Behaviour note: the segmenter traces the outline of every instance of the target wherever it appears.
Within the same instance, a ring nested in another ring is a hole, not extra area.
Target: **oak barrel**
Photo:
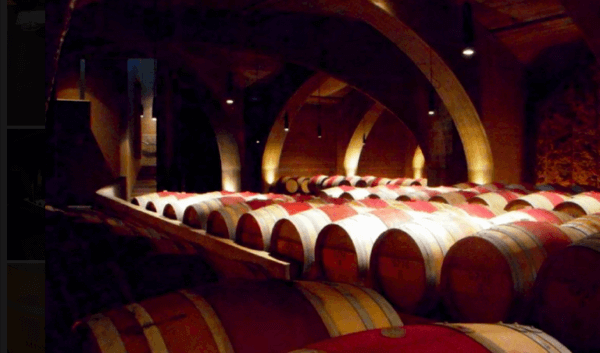
[[[585,192],[573,196],[572,198],[559,204],[555,206],[554,210],[559,211],[565,212],[573,216],[573,217],[577,217],[600,212],[600,192]]]
[[[134,353],[139,352],[220,352],[224,353],[285,352],[328,338],[373,329],[404,325],[399,316],[382,296],[371,290],[349,285],[299,281],[232,281],[174,292],[93,315],[75,324],[75,331],[84,337],[84,352]]]
[[[600,276],[598,270],[600,266],[600,232],[572,244],[563,250],[549,257],[540,270],[534,287],[535,299],[535,320],[540,328],[557,338],[567,346],[577,352],[600,352],[600,334],[598,323],[600,315]]]
[[[273,256],[279,257],[288,261],[292,261],[301,267],[301,276],[306,279],[319,275],[318,270],[313,266],[315,257],[314,252],[315,242],[320,231],[327,225],[346,218],[378,208],[386,208],[391,206],[380,200],[366,200],[369,202],[363,203],[359,201],[352,202],[342,205],[327,205],[306,211],[281,219],[274,225],[271,237],[271,243],[269,251]]]
[[[313,202],[305,202],[279,203],[245,213],[240,217],[236,229],[235,238],[237,243],[251,249],[268,251],[270,245],[272,230],[276,222],[281,219],[313,208],[325,205],[325,203],[317,199]]]
[[[464,322],[489,322],[526,320],[530,314],[531,291],[537,272],[548,255],[569,245],[573,240],[558,227],[546,222],[534,222],[522,221],[510,224],[497,226],[479,232],[472,236],[460,240],[451,247],[443,261],[441,277],[441,285],[444,305],[451,316]]]
[[[159,192],[142,195],[132,198],[131,203],[135,205],[139,206],[144,209],[146,209],[146,206],[149,201],[165,197],[169,197],[180,193],[176,192],[162,191],[163,192]]]
[[[427,201],[434,202],[439,202],[454,205],[463,204],[468,202],[466,201],[480,193],[474,191],[462,190],[457,191],[449,192],[442,193],[438,195],[433,196]]]
[[[329,197],[338,198],[345,192],[347,192],[356,189],[356,187],[347,185],[340,185],[342,186],[338,186],[323,188],[323,189],[319,191],[318,196],[321,197]]]
[[[491,219],[498,216],[499,214],[503,214],[505,212],[496,211],[492,210],[488,207],[480,204],[473,204],[465,203],[461,204],[455,205],[456,207],[461,209],[468,213],[471,216],[486,219]]]
[[[358,182],[357,180],[356,186],[359,187],[368,187],[372,186],[373,182],[378,178],[374,176],[362,176]]]
[[[553,337],[534,327],[515,324],[498,323],[494,324],[471,324],[463,323],[457,324],[439,323],[427,325],[422,324],[391,328],[364,331],[322,341],[287,353],[398,353],[402,352],[437,353],[571,353],[568,349]]]
[[[323,181],[324,181],[329,177],[326,175],[315,175],[310,178],[308,186],[311,193],[316,195],[320,190],[321,190]]]
[[[255,210],[272,205],[278,201],[271,199],[269,200],[252,200],[245,202],[238,203],[215,210],[210,213],[207,220],[207,234],[227,239],[235,240],[235,233],[238,222],[241,216],[246,213]]]
[[[533,221],[548,222],[556,225],[560,225],[572,219],[567,213],[542,209],[521,209],[517,211],[511,211],[490,219],[490,222],[496,225],[506,224],[521,221]]]
[[[228,196],[205,200],[193,204],[186,207],[182,219],[183,223],[191,227],[206,230],[207,222],[210,212],[227,206],[248,201],[255,198],[257,194],[249,196]]]
[[[510,211],[517,210],[525,208],[539,208],[543,209],[552,210],[559,204],[565,201],[570,199],[571,197],[563,193],[546,191],[538,192],[522,196],[516,199],[511,201],[506,205],[505,210]]]
[[[458,217],[447,214],[428,215],[405,223],[389,229],[381,234],[374,243],[370,261],[370,268],[376,285],[389,300],[404,312],[416,314],[427,314],[439,304],[440,294],[440,274],[443,260],[445,255],[454,243],[483,229],[487,226],[477,222],[470,217]]]
[[[169,204],[187,200],[191,199],[195,199],[198,194],[190,193],[180,193],[166,197],[150,200],[146,203],[146,210],[147,210],[160,214],[158,215],[163,215],[165,206]]]
[[[586,237],[594,234],[600,232],[600,213],[596,213],[590,215],[582,216],[569,221],[565,223],[560,226],[561,230],[573,237]]]
[[[365,285],[369,287],[373,285],[373,280],[369,272],[369,263],[370,253],[374,242],[385,230],[418,217],[418,213],[391,208],[375,210],[349,217],[326,226],[319,232],[315,244],[315,267],[330,281]]]
[[[486,206],[492,210],[496,213],[501,213],[509,202],[514,200],[523,195],[514,191],[506,190],[498,190],[498,191],[479,194],[469,199],[468,203],[476,204],[480,204]]]
[[[341,175],[337,175],[333,176],[330,176],[322,182],[321,187],[323,189],[325,189],[334,187],[339,186],[350,186],[350,182],[348,180],[347,181],[345,176]]]

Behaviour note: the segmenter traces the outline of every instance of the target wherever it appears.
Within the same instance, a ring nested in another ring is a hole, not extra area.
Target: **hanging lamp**
[[[284,114],[284,131],[287,132],[289,131],[289,122],[287,110]]]
[[[473,22],[472,15],[472,10],[470,2],[465,2],[462,7],[463,30],[463,34],[464,46],[462,52],[463,57],[467,58],[471,58],[475,53],[474,42],[475,38]]]
[[[428,115],[432,116],[436,114],[435,89],[434,91],[433,80],[433,76],[432,55],[432,50],[430,47],[430,79],[431,87],[429,93],[428,111]]]

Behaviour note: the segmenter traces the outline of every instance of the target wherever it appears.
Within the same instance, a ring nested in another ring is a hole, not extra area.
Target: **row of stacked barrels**
[[[572,196],[564,192],[536,191],[523,187],[507,187],[499,182],[483,186],[467,184],[441,188],[427,201],[422,200],[423,196],[406,197],[416,193],[414,189],[405,190],[403,195],[408,201],[369,198],[360,200],[312,197],[290,202],[280,195],[267,194],[253,197],[286,200],[235,213],[231,204],[212,211],[207,216],[207,234],[217,235],[219,227],[210,230],[211,218],[222,219],[222,235],[250,248],[269,251],[275,257],[280,257],[297,265],[296,276],[305,279],[318,279],[362,285],[376,289],[402,311],[426,316],[441,303],[456,320],[486,322],[513,319],[511,311],[524,314],[525,310],[511,308],[513,302],[521,303],[531,296],[529,290],[541,265],[549,254],[600,231],[595,213],[600,212],[600,198],[598,192],[585,192]],[[501,268],[505,278],[497,278],[500,284],[513,283],[515,288],[503,291],[481,284],[473,290],[477,277],[486,282],[496,268]],[[472,318],[473,313],[462,314],[462,307],[469,304],[485,314]],[[473,265],[474,271],[464,271],[463,259],[479,261],[485,265]],[[487,289],[492,302],[479,305],[473,297],[481,298]],[[449,268],[458,268],[452,276],[443,276],[442,265]],[[495,236],[505,240],[489,240],[493,246],[481,245],[480,239],[491,239]],[[514,271],[529,264],[525,278]],[[525,259],[512,260],[510,250],[518,254],[524,253]],[[454,250],[457,245],[475,243],[467,250]],[[489,261],[487,252],[495,246],[499,248]],[[570,344],[594,345],[593,341],[589,339]],[[450,265],[446,257],[459,259],[457,266]],[[236,214],[230,225],[222,216]],[[526,248],[532,244],[543,244],[536,249]],[[493,303],[500,298],[504,300],[502,306]],[[457,283],[456,292],[465,296],[453,293],[453,283]],[[460,305],[453,304],[454,298],[459,298]],[[501,265],[503,255],[508,264]],[[498,312],[506,316],[497,320]],[[448,257],[455,251],[460,255]],[[521,321],[529,318],[514,317]]]
[[[318,194],[321,190],[333,187],[342,186],[347,186],[363,188],[385,185],[412,186],[410,185],[427,185],[427,179],[423,178],[390,178],[370,176],[351,176],[335,175],[331,176],[325,175],[316,175],[311,177],[307,176],[281,176],[273,186],[273,191],[285,194]]]
[[[302,353],[329,352],[477,352],[537,352],[566,353],[571,352],[553,337],[534,327],[515,324],[453,324],[414,320],[399,313],[379,294],[371,289],[348,284],[307,281],[291,281],[272,280],[225,282],[181,290],[97,313],[76,322],[73,327],[74,333],[82,338],[82,352],[174,352],[265,353],[288,352]]]

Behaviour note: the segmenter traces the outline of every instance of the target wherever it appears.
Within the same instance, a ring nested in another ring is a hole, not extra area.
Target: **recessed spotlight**
[[[226,102],[228,105],[232,105],[234,102],[234,100],[232,99],[227,99]]]
[[[428,114],[431,116],[435,115],[435,111],[434,110],[430,110],[429,109]]]
[[[258,140],[256,140],[256,143],[259,144],[261,142]]]
[[[152,117],[152,120],[155,121],[158,119],[156,117]]]
[[[462,53],[464,57],[468,58],[472,57],[475,53],[475,52],[474,48],[470,47],[467,47],[463,49]]]

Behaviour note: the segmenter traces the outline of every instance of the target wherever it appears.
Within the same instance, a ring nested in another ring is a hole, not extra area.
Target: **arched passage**
[[[199,62],[197,57],[193,57],[177,46],[170,46],[169,53],[176,53],[180,59],[181,63],[191,68],[201,64],[206,70],[195,70],[196,78],[205,85],[208,92],[215,102],[219,102],[219,105],[204,104],[204,110],[209,119],[210,124],[214,131],[219,153],[221,169],[221,177],[222,189],[228,191],[241,191],[241,167],[239,147],[232,129],[238,118],[235,114],[239,113],[239,109],[232,109],[232,107],[225,104],[224,88],[222,84],[215,79],[215,72],[220,73],[224,78],[227,73],[219,66],[207,60]],[[207,72],[211,72],[212,76],[206,75]],[[222,78],[221,82],[226,81]]]
[[[351,138],[347,147],[344,159],[344,169],[347,176],[355,176],[358,168],[358,165],[363,146],[363,136],[368,136],[371,129],[381,114],[385,111],[385,107],[379,103],[375,103],[365,114],[356,128]]]
[[[302,105],[310,95],[328,80],[331,77],[325,73],[319,72],[307,80],[288,100],[281,111],[277,116],[273,124],[266,143],[262,161],[262,167],[263,185],[265,189],[277,181],[279,176],[278,171],[281,154],[286,135],[284,128],[284,116],[287,111],[288,116],[288,120],[291,129],[295,117]]]
[[[476,109],[466,91],[456,76],[444,61],[420,36],[397,17],[394,13],[391,5],[384,0],[364,0],[348,1],[330,0],[306,3],[296,2],[275,3],[267,2],[262,6],[287,11],[311,12],[324,13],[328,15],[342,15],[360,20],[370,25],[390,40],[411,59],[424,75],[429,79],[429,73],[432,68],[436,73],[435,83],[434,87],[452,117],[462,142],[467,162],[468,177],[471,182],[486,183],[493,181],[494,167],[490,144]]]

